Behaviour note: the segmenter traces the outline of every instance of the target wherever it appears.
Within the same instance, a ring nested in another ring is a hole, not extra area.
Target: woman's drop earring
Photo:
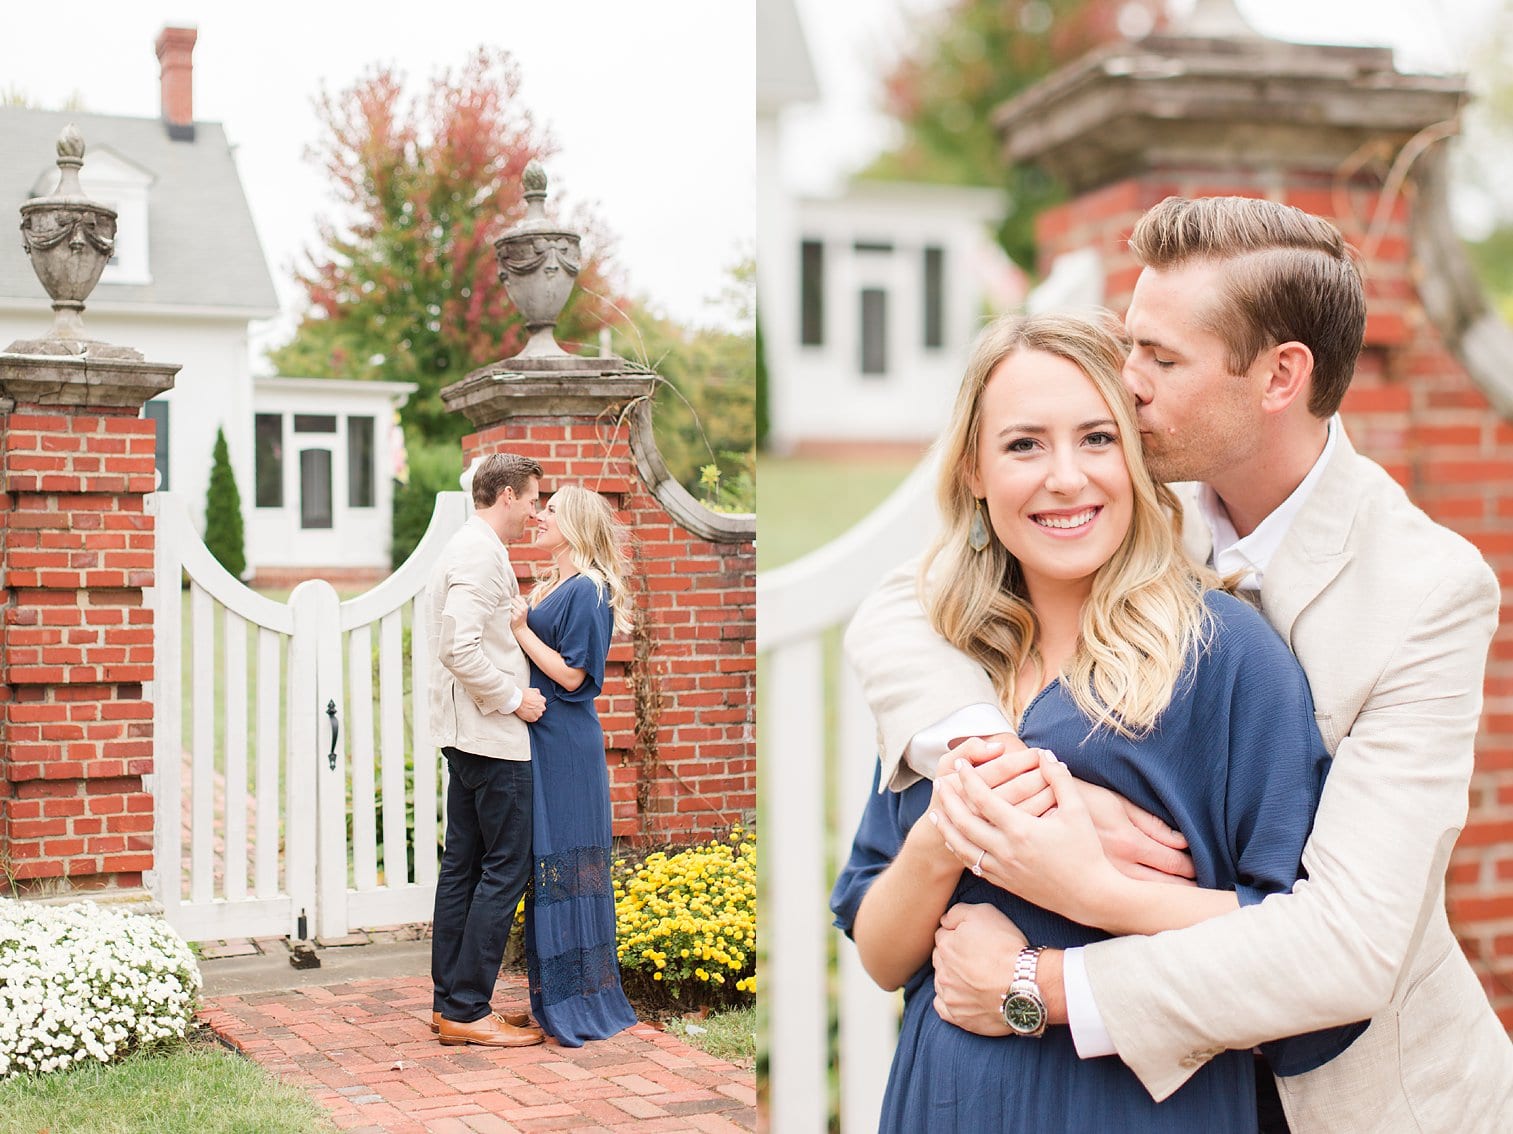
[[[980,553],[987,548],[989,541],[989,534],[982,500],[977,498],[974,513],[968,533],[968,545],[975,552]]]

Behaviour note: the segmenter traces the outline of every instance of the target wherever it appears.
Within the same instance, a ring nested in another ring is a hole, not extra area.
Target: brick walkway
[[[567,1050],[551,1042],[521,1050],[441,1046],[428,1030],[432,991],[428,977],[403,977],[208,999],[200,1017],[228,1042],[284,1080],[308,1088],[342,1130],[359,1132],[481,1134],[571,1129],[580,1134],[611,1132],[744,1132],[756,1129],[754,1072],[697,1051],[671,1035],[645,1023],[610,1039]],[[506,975],[496,985],[494,1004],[500,1008],[525,1007],[524,975]]]

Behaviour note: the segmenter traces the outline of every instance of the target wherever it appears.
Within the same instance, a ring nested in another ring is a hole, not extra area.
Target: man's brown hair
[[[1224,266],[1224,285],[1199,319],[1229,347],[1228,365],[1234,373],[1243,373],[1266,347],[1294,340],[1312,351],[1314,366],[1308,409],[1323,419],[1336,412],[1350,383],[1363,340],[1366,312],[1364,289],[1355,251],[1331,222],[1297,208],[1267,200],[1238,197],[1168,198],[1147,212],[1136,225],[1128,245],[1143,266],[1163,270],[1207,262]]]
[[[510,488],[517,497],[523,494],[532,478],[540,479],[543,474],[542,466],[535,459],[515,454],[493,453],[484,458],[474,470],[471,485],[472,501],[477,508],[491,507],[505,488]]]

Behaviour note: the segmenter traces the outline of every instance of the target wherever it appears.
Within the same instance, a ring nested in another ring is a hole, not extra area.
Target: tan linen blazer
[[[1277,1081],[1293,1134],[1492,1134],[1513,1129],[1513,1048],[1447,924],[1443,877],[1467,810],[1487,648],[1497,624],[1500,591],[1495,577],[1471,544],[1429,520],[1379,466],[1356,453],[1342,434],[1335,453],[1263,577],[1263,612],[1297,655],[1310,681],[1321,732],[1334,760],[1303,860],[1308,876],[1292,892],[1184,930],[1101,942],[1085,949],[1087,971],[1100,1012],[1121,1056],[1156,1099],[1166,1098],[1219,1051],[1370,1017],[1373,1024],[1345,1053],[1315,1071]],[[913,593],[912,577],[897,572],[861,608],[847,635],[847,652],[878,715],[886,774],[896,785],[914,778],[898,757],[914,733],[969,703],[997,701],[984,672],[928,629]],[[1188,551],[1202,561],[1210,552],[1205,525],[1188,523]]]
[[[432,740],[439,747],[451,746],[476,755],[511,760],[530,760],[529,735],[526,722],[512,712],[501,712],[529,682],[529,665],[510,627],[510,601],[518,592],[518,584],[504,544],[485,521],[474,514],[449,540],[432,570],[428,585],[428,642],[432,659],[430,709]]]

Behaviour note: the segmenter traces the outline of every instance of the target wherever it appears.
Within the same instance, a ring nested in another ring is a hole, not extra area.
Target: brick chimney
[[[166,26],[156,40],[156,53],[161,69],[161,113],[170,137],[175,140],[193,141],[195,136],[193,110],[193,72],[192,55],[197,36],[197,28]]]

